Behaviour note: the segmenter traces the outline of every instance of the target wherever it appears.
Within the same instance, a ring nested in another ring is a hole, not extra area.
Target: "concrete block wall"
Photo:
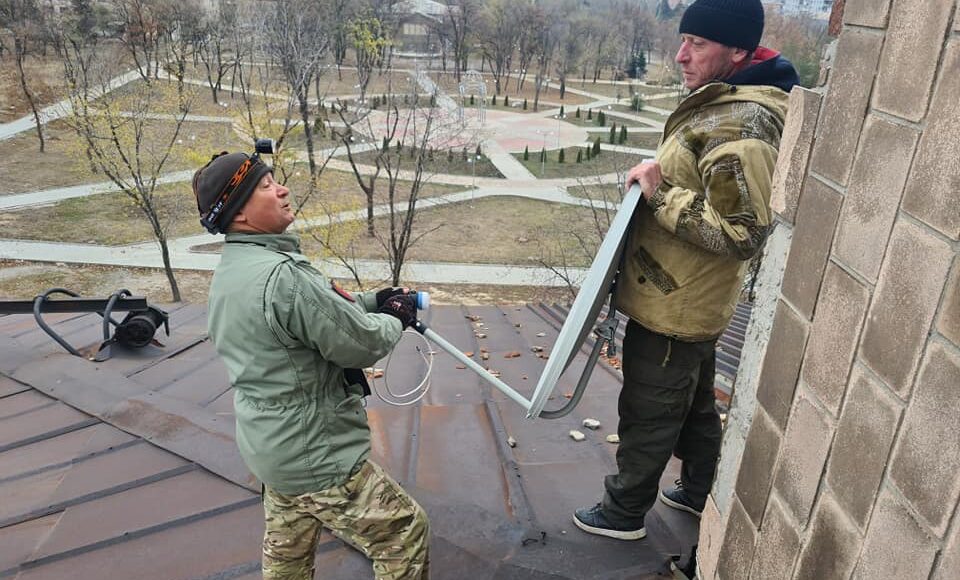
[[[759,365],[755,407],[735,427],[739,437],[747,433],[740,458],[722,461],[717,480],[734,480],[729,497],[710,497],[701,522],[700,578],[706,580],[960,579],[960,230],[960,6],[958,0],[849,0],[836,3],[844,13],[828,84],[817,91],[794,90],[776,175],[772,207],[793,235],[767,344]]]

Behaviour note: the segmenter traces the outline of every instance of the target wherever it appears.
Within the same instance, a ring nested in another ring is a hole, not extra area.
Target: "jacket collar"
[[[293,234],[254,234],[233,232],[235,233],[226,233],[226,243],[247,243],[262,246],[270,250],[282,252],[300,252],[300,242],[299,237]]]

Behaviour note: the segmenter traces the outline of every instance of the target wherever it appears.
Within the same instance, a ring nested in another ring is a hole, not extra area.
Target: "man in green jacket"
[[[660,491],[659,499],[668,506],[700,516],[709,492],[720,449],[721,425],[714,401],[715,343],[734,313],[748,260],[760,250],[771,226],[770,191],[790,91],[799,80],[792,65],[772,50],[759,46],[764,19],[760,0],[697,0],[686,9],[680,24],[681,46],[675,59],[680,66],[685,87],[691,91],[667,121],[655,161],[643,163],[630,170],[625,185],[639,184],[645,201],[634,214],[615,300],[617,309],[629,316],[623,347],[624,384],[618,401],[620,444],[617,453],[618,474],[606,476],[604,498],[596,506],[575,511],[574,523],[586,532],[624,540],[645,538],[644,518],[658,496],[659,479],[672,453],[682,460],[681,477],[674,488]]]
[[[330,282],[300,253],[298,237],[283,233],[294,220],[288,189],[274,180],[271,168],[254,155],[222,153],[197,172],[192,180],[202,224],[212,233],[226,232],[223,254],[209,289],[209,335],[226,364],[234,393],[237,445],[250,471],[264,483],[265,532],[262,561],[264,579],[312,579],[320,528],[325,527],[372,559],[376,579],[416,580],[428,578],[429,525],[424,511],[382,468],[369,460],[370,438],[364,403],[366,380],[361,369],[373,365],[396,345],[403,329],[416,321],[414,297],[396,288],[351,295]]]

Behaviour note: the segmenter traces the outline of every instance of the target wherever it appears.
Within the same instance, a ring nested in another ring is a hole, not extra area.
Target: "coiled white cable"
[[[418,402],[428,393],[430,386],[430,381],[435,354],[426,338],[421,334],[415,331],[407,329],[403,334],[412,334],[420,338],[423,343],[423,348],[417,344],[416,349],[426,366],[426,372],[422,381],[414,388],[404,393],[398,394],[393,392],[390,388],[387,376],[389,368],[395,349],[388,355],[383,371],[383,381],[387,396],[378,388],[374,370],[370,379],[371,389],[381,401],[393,406],[409,406]],[[404,400],[412,396],[411,400]]]

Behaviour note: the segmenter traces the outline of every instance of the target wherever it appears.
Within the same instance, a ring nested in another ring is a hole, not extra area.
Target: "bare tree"
[[[447,38],[452,49],[457,81],[460,82],[462,72],[466,71],[469,54],[469,41],[471,28],[478,18],[479,7],[478,0],[445,0],[447,8],[445,15],[444,28],[447,32]]]
[[[518,21],[518,6],[508,0],[490,0],[481,13],[479,37],[483,58],[490,64],[495,83],[495,93],[500,94],[506,87],[509,81],[509,73],[521,30]]]
[[[310,178],[306,199],[314,193],[321,168],[317,161],[313,135],[313,127],[310,110],[310,90],[315,76],[323,72],[323,62],[329,48],[330,37],[325,32],[328,28],[324,18],[324,6],[309,0],[279,0],[270,18],[266,20],[265,48],[272,61],[280,70],[290,92],[298,107],[305,137]]]
[[[41,153],[45,151],[45,140],[39,112],[37,98],[31,89],[27,73],[24,64],[32,43],[41,34],[42,22],[42,15],[37,4],[36,0],[0,0],[0,30],[6,28],[11,31],[14,43],[14,57],[18,80],[22,91],[30,106],[33,115]]]
[[[160,247],[164,270],[175,302],[181,299],[168,248],[168,229],[177,212],[164,210],[157,195],[158,181],[169,161],[179,138],[189,107],[184,107],[168,120],[158,121],[149,115],[161,94],[147,85],[137,87],[123,96],[123,106],[107,96],[109,76],[104,69],[94,58],[94,51],[82,45],[77,39],[69,38],[64,42],[63,63],[64,73],[70,87],[71,114],[67,121],[80,137],[93,163],[137,208],[150,225],[154,236]]]
[[[229,71],[236,70],[236,58],[240,58],[236,53],[232,57],[227,54],[227,44],[230,30],[237,30],[237,9],[235,5],[225,0],[219,0],[217,15],[205,18],[197,42],[197,55],[204,66],[207,83],[211,91],[211,95],[214,103],[219,103],[219,93],[222,89],[223,81]]]
[[[367,235],[377,239],[386,254],[390,267],[392,284],[398,285],[408,252],[417,242],[436,228],[422,232],[416,232],[415,219],[422,187],[430,179],[434,144],[447,142],[461,128],[454,115],[447,115],[441,108],[433,106],[419,106],[421,100],[415,92],[411,109],[400,109],[396,98],[392,96],[384,117],[377,119],[377,127],[384,126],[383,130],[375,130],[369,111],[357,117],[352,117],[339,110],[340,118],[348,130],[336,132],[346,151],[354,176],[366,199],[367,214]],[[371,166],[363,164],[351,135],[359,134],[379,144],[367,161]],[[383,196],[387,223],[385,231],[376,228],[374,218],[374,206]],[[378,185],[385,181],[385,193]],[[430,98],[431,105],[436,99]]]
[[[115,0],[115,7],[117,16],[122,24],[122,30],[120,41],[130,55],[140,75],[148,83],[152,77],[156,77],[159,66],[160,45],[164,30],[164,24],[159,11],[160,6],[147,0]]]
[[[379,65],[390,42],[382,23],[378,18],[370,14],[364,14],[350,21],[348,26],[349,38],[356,55],[356,62],[359,90],[359,102],[364,102],[366,93],[374,68]]]

